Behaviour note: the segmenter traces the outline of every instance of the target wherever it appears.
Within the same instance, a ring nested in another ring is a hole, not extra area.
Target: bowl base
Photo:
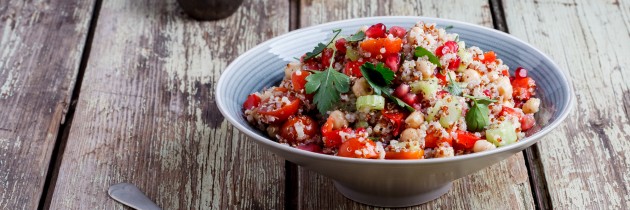
[[[424,192],[420,194],[413,195],[402,197],[391,197],[377,196],[373,195],[363,192],[356,191],[352,189],[346,187],[336,181],[333,181],[335,186],[338,191],[346,197],[352,200],[357,202],[374,206],[383,207],[405,207],[419,205],[435,199],[445,194],[450,190],[452,186],[452,181],[447,184],[430,191]]]

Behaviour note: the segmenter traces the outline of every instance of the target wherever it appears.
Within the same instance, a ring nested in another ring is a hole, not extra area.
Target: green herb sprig
[[[392,90],[389,86],[394,78],[394,72],[382,63],[375,65],[369,62],[365,62],[360,68],[362,74],[377,95],[383,95],[391,100],[396,104],[412,112],[416,110],[415,109],[398,98],[392,95]]]
[[[485,98],[478,98],[468,95],[463,96],[472,100],[472,105],[468,112],[466,113],[465,118],[466,123],[467,127],[467,130],[475,132],[483,130],[489,123],[489,110],[488,106],[490,103],[497,102],[496,100]]]
[[[307,52],[305,57],[304,60],[308,60],[315,57],[321,53],[322,53],[325,48],[326,48],[334,41],[341,31],[341,29],[337,29],[333,30],[333,34],[334,32],[335,34],[330,41],[326,44],[322,43],[318,43],[318,44],[311,52]]]
[[[459,84],[452,79],[451,74],[447,73],[449,79],[449,83],[446,88],[448,92],[452,94],[453,95],[457,96],[461,96],[463,91]]]
[[[339,101],[341,93],[345,93],[349,91],[349,86],[350,80],[348,76],[335,70],[332,66],[336,51],[335,49],[331,58],[330,65],[325,71],[312,71],[312,74],[306,77],[306,82],[305,89],[308,94],[314,93],[313,101],[317,106],[318,111],[323,115],[336,103]]]
[[[346,41],[351,42],[355,42],[363,40],[365,37],[365,33],[362,31],[360,31],[355,34],[347,38]]]
[[[430,62],[436,65],[438,66],[436,67],[441,67],[440,61],[438,57],[428,50],[420,46],[416,47],[416,48],[414,53],[415,57],[420,57],[427,56]]]

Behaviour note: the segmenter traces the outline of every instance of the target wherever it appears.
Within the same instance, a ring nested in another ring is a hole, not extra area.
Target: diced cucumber
[[[354,127],[357,128],[365,128],[369,126],[368,122],[364,121],[358,121],[357,124],[356,122]]]
[[[438,82],[437,78],[431,78],[431,79],[424,81],[418,81],[411,84],[411,91],[416,94],[422,92],[425,97],[429,98],[434,97],[438,90],[439,85]]]
[[[377,95],[367,95],[365,96],[361,96],[357,98],[356,105],[357,110],[362,111],[376,110],[380,110],[384,109],[385,102],[385,98],[383,96]]]
[[[456,98],[449,96],[437,101],[436,102],[433,107],[431,107],[427,110],[428,114],[426,119],[429,121],[433,121],[441,109],[441,107],[446,106],[448,110],[448,114],[440,117],[439,122],[443,128],[450,128],[455,122],[461,118],[462,112],[462,106]],[[450,100],[450,102],[447,101]]]
[[[347,46],[345,58],[351,60],[351,61],[355,61],[359,59],[362,56],[357,52],[359,51],[352,49],[354,48],[348,47]]]
[[[504,121],[496,128],[486,130],[486,139],[490,142],[494,144],[498,147],[511,144],[516,142],[517,138],[516,129],[516,125],[509,121]]]

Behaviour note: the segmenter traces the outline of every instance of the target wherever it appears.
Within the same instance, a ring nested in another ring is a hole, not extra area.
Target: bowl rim
[[[455,162],[489,156],[519,148],[533,141],[532,145],[559,125],[566,119],[573,107],[575,98],[573,87],[567,73],[560,68],[549,56],[530,44],[515,37],[507,33],[495,29],[461,21],[441,18],[418,16],[375,16],[371,17],[356,18],[334,21],[302,28],[288,32],[265,41],[248,50],[239,56],[229,64],[221,74],[216,86],[215,97],[219,109],[223,116],[234,126],[240,131],[259,142],[271,147],[308,158],[326,161],[335,161],[356,164],[387,165],[426,165],[439,164],[449,162]],[[306,31],[328,26],[359,21],[379,21],[384,20],[407,19],[412,19],[416,21],[435,22],[448,22],[469,27],[480,30],[491,31],[512,41],[525,45],[541,55],[544,60],[548,60],[551,64],[551,68],[559,72],[561,85],[567,87],[568,100],[560,107],[566,107],[554,121],[541,129],[530,136],[524,138],[515,143],[488,151],[444,158],[404,160],[372,159],[366,159],[350,158],[312,152],[303,150],[279,143],[250,130],[243,125],[237,122],[234,116],[229,115],[225,107],[225,101],[220,91],[226,82],[225,73],[235,71],[234,65],[258,50],[276,41],[292,35]],[[285,158],[287,156],[279,155]]]

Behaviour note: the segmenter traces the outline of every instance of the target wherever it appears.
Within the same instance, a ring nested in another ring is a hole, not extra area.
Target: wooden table
[[[106,192],[111,183],[132,182],[165,209],[193,209],[202,208],[225,209],[364,209],[372,207],[349,201],[334,189],[330,179],[291,164],[258,146],[223,119],[216,106],[214,87],[223,69],[236,57],[261,42],[294,29],[336,20],[379,15],[416,15],[455,19],[505,31],[530,43],[549,55],[570,75],[577,98],[576,107],[565,123],[529,149],[491,167],[456,181],[448,194],[412,209],[454,208],[459,209],[593,209],[630,209],[630,201],[630,122],[630,1],[604,0],[505,1],[497,0],[445,1],[441,0],[421,1],[404,0],[372,1],[281,0],[247,1],[229,18],[217,21],[199,22],[186,17],[175,1],[123,0],[48,0],[32,2],[17,0],[0,0],[0,169],[0,209],[123,209],[122,205],[109,198]]]

